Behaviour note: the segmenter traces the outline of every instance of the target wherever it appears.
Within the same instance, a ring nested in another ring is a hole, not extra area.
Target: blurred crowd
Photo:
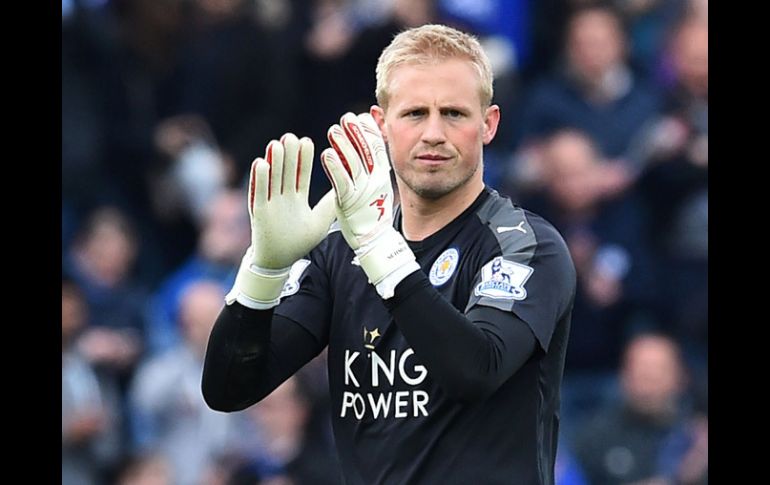
[[[200,382],[207,337],[250,239],[244,189],[249,165],[270,141],[288,131],[313,138],[318,154],[326,143],[326,129],[346,111],[363,112],[374,104],[375,68],[379,53],[401,29],[428,23],[446,23],[476,34],[490,56],[496,76],[494,101],[502,107],[502,121],[496,140],[485,149],[485,182],[553,223],[568,243],[579,277],[563,389],[557,485],[703,485],[708,481],[708,4],[703,0],[62,0],[62,484],[290,485],[340,483],[330,427],[325,361],[323,353],[261,403],[230,415],[209,410],[201,397]],[[331,187],[317,166],[310,195],[313,203]]]

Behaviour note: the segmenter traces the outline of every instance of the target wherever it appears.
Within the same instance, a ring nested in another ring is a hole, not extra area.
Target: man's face
[[[626,353],[622,370],[621,383],[627,399],[633,408],[642,413],[653,416],[667,412],[674,401],[682,393],[684,374],[673,343],[657,337],[645,337],[633,342]]]
[[[692,94],[703,97],[708,96],[708,26],[704,24],[692,23],[682,28],[676,39],[673,50],[673,58],[675,67],[682,83]]]
[[[567,53],[570,64],[580,75],[588,80],[598,80],[607,70],[623,60],[624,53],[623,42],[623,34],[620,30],[615,19],[607,13],[599,11],[586,12],[572,20],[568,34]]]
[[[481,105],[479,77],[470,61],[453,59],[429,65],[406,64],[396,67],[391,75],[387,112],[376,106],[372,108],[372,113],[388,143],[391,160],[402,192],[410,191],[422,198],[434,200],[462,188],[474,186],[475,180],[480,187],[482,176],[481,164],[483,146],[494,138],[499,119],[499,108],[494,105],[484,110]]]
[[[543,160],[547,176],[549,192],[561,208],[571,212],[582,212],[592,207],[599,201],[600,195],[598,190],[597,178],[600,174],[597,155],[591,145],[589,140],[580,135],[565,132],[554,137],[545,147]]]

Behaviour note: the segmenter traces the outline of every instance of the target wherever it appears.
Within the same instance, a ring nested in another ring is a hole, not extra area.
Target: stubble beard
[[[420,177],[404,177],[399,174],[399,179],[411,190],[420,197],[427,200],[437,200],[468,184],[479,169],[481,162],[473,167],[461,180],[455,180],[449,179],[445,181],[441,180],[437,183],[431,183],[432,181],[426,183],[422,183],[417,179]],[[433,177],[437,178],[442,177],[442,174],[434,174]],[[450,171],[450,176],[453,175]]]

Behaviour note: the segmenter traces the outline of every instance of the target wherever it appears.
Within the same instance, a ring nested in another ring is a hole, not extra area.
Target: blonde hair
[[[483,109],[490,106],[493,94],[493,74],[488,57],[475,37],[444,25],[428,24],[400,32],[380,55],[376,69],[376,89],[375,93],[378,104],[385,110],[388,102],[390,77],[396,67],[403,64],[429,64],[455,58],[464,58],[471,62],[479,75],[480,85],[480,95]]]

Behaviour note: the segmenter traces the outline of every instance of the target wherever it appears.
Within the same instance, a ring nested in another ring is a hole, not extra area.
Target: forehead
[[[396,66],[390,76],[389,102],[390,106],[449,104],[480,105],[481,99],[481,83],[479,75],[473,64],[469,60],[461,59],[448,59],[427,64],[407,63]]]
[[[588,171],[596,166],[596,160],[595,155],[591,146],[587,141],[578,137],[564,137],[556,140],[546,147],[546,162],[551,168],[560,172],[569,173],[578,173]]]
[[[636,368],[645,368],[656,365],[661,366],[665,365],[678,366],[678,359],[675,347],[669,342],[661,339],[653,338],[649,338],[640,340],[631,345],[627,352],[627,365]]]
[[[607,12],[599,11],[586,11],[571,20],[569,32],[571,37],[579,37],[609,35],[619,37],[621,33],[617,19]]]

